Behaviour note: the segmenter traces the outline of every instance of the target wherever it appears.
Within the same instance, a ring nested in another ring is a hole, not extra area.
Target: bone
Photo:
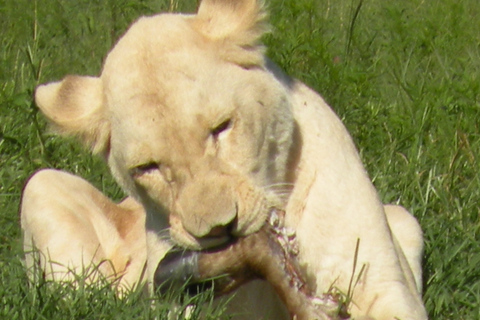
[[[292,240],[293,234],[281,226],[279,216],[284,214],[280,211],[275,211],[268,223],[256,233],[245,237],[239,238],[233,243],[226,247],[214,250],[197,252],[185,251],[173,253],[159,265],[155,278],[156,283],[167,289],[180,282],[198,283],[208,279],[212,279],[216,295],[227,294],[247,282],[254,279],[264,279],[271,284],[287,308],[292,319],[299,320],[326,320],[341,319],[335,311],[339,307],[332,304],[328,298],[318,298],[302,276],[300,269],[296,261],[296,248]]]

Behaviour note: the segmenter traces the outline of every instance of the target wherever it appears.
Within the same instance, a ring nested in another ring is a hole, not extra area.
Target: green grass
[[[271,20],[275,30],[265,38],[269,56],[290,74],[301,79],[321,93],[345,122],[359,148],[365,164],[384,202],[399,202],[411,210],[419,220],[425,233],[424,299],[431,319],[480,319],[480,176],[479,172],[480,136],[480,6],[479,0],[407,1],[354,0],[270,0]],[[40,168],[51,167],[64,169],[84,177],[114,199],[123,196],[100,159],[88,155],[75,141],[49,135],[44,120],[32,102],[33,90],[37,84],[60,79],[67,74],[98,74],[105,55],[129,24],[140,15],[173,9],[191,12],[196,8],[196,1],[138,0],[78,0],[4,0],[0,5],[0,281],[0,319],[107,319],[154,318],[156,311],[161,319],[166,301],[155,299],[156,308],[150,308],[151,301],[146,301],[134,293],[124,301],[117,299],[108,288],[99,286],[76,291],[67,286],[44,283],[29,288],[21,262],[21,247],[18,208],[22,187],[29,175]]]

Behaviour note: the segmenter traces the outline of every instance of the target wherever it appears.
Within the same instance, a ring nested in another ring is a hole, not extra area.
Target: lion
[[[382,204],[348,132],[338,117],[320,96],[301,82],[287,76],[265,57],[261,38],[269,29],[264,2],[257,0],[203,0],[194,15],[164,14],[141,18],[132,25],[107,56],[100,77],[68,76],[61,81],[38,86],[35,93],[36,104],[60,134],[77,136],[91,150],[105,159],[115,179],[129,197],[116,205],[82,178],[48,168],[37,173],[26,184],[21,205],[21,218],[28,264],[32,264],[31,248],[39,249],[45,276],[59,281],[72,277],[65,270],[80,270],[88,263],[99,264],[102,273],[128,288],[152,283],[157,266],[173,245],[196,251],[220,247],[236,239],[247,237],[261,229],[273,207],[285,210],[284,225],[295,232],[298,249],[297,263],[306,281],[318,297],[333,290],[350,295],[349,312],[354,319],[401,320],[427,319],[421,296],[421,260],[423,245],[422,232],[416,219],[402,207]],[[281,319],[288,316],[268,283],[255,281],[240,288],[230,307],[248,319]]]

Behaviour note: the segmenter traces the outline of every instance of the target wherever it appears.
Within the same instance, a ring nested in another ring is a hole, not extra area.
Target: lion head
[[[59,82],[38,86],[36,93],[36,101],[41,110],[61,133],[77,135],[94,152],[104,156],[115,178],[124,190],[143,204],[149,216],[160,221],[158,228],[170,228],[171,237],[181,245],[196,249],[220,245],[232,237],[244,236],[256,231],[264,224],[270,208],[279,205],[279,196],[269,187],[286,181],[294,123],[289,101],[284,88],[266,68],[260,37],[268,30],[262,3],[252,0],[203,0],[196,15],[165,14],[141,18],[126,32],[107,57],[100,77],[68,76]]]

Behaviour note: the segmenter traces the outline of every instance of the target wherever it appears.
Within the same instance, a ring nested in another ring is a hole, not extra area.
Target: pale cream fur
[[[295,230],[300,249],[299,261],[309,283],[320,297],[333,286],[346,294],[352,277],[359,280],[355,287],[350,311],[355,318],[418,320],[427,318],[421,299],[421,276],[422,234],[416,219],[399,206],[383,206],[365,171],[350,137],[342,123],[320,96],[300,82],[289,78],[264,58],[260,37],[267,29],[263,4],[253,0],[203,0],[198,15],[165,14],[138,20],[109,54],[100,77],[68,76],[63,81],[40,86],[36,92],[36,103],[61,133],[77,135],[95,152],[105,157],[116,180],[131,197],[117,206],[86,182],[63,172],[48,170],[37,173],[26,186],[21,209],[26,248],[37,247],[46,258],[41,262],[53,279],[61,278],[62,268],[48,269],[48,259],[78,270],[88,261],[112,260],[111,267],[102,269],[106,276],[120,277],[120,282],[127,286],[151,281],[158,263],[173,242],[192,249],[201,249],[223,243],[229,234],[244,236],[257,231],[266,220],[270,206],[286,206],[286,226]],[[275,297],[268,298],[272,304],[250,298],[265,283],[254,283],[244,287],[232,307],[249,311],[245,319],[280,319],[283,310]],[[357,267],[352,275],[356,245],[359,240]],[[124,224],[122,219],[133,219],[134,224]],[[124,230],[120,225],[132,226]]]

